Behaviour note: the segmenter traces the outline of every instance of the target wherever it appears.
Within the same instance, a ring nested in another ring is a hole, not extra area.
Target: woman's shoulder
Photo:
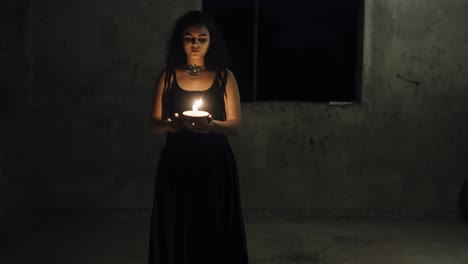
[[[163,76],[167,74],[171,73],[175,71],[175,68],[171,67],[166,67],[164,68],[160,71],[160,75]]]
[[[226,77],[230,78],[234,77],[234,75],[232,71],[228,68],[221,68],[223,69],[219,69],[218,72],[223,78]]]
[[[161,80],[168,80],[172,81],[176,72],[176,68],[172,67],[165,67],[160,71],[159,78]]]

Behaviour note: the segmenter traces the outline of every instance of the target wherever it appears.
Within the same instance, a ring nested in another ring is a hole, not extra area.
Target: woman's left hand
[[[185,120],[185,126],[190,130],[195,133],[206,134],[210,132],[213,128],[214,125],[212,116],[211,113],[208,117],[208,122],[198,122],[200,123],[189,121],[190,120]]]

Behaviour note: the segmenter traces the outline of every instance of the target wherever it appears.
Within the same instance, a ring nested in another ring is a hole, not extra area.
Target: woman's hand
[[[210,114],[208,117],[208,121],[206,122],[198,122],[185,119],[184,121],[184,125],[190,130],[195,133],[206,134],[212,131],[214,124],[212,115]]]
[[[179,130],[184,126],[184,122],[183,121],[180,117],[178,113],[174,113],[173,116],[164,121],[164,124],[169,128],[169,132],[175,132]]]

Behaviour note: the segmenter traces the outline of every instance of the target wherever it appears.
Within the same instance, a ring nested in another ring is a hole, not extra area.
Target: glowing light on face
[[[204,26],[188,26],[184,31],[182,41],[185,54],[186,54],[187,64],[193,64],[203,66],[204,64],[204,58],[208,51],[210,44],[210,35],[208,29]]]

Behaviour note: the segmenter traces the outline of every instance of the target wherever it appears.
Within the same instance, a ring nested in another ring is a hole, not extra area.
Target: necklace
[[[189,64],[189,65],[186,66],[186,70],[189,74],[190,76],[194,78],[199,76],[201,73],[203,69],[203,66],[201,66]]]

